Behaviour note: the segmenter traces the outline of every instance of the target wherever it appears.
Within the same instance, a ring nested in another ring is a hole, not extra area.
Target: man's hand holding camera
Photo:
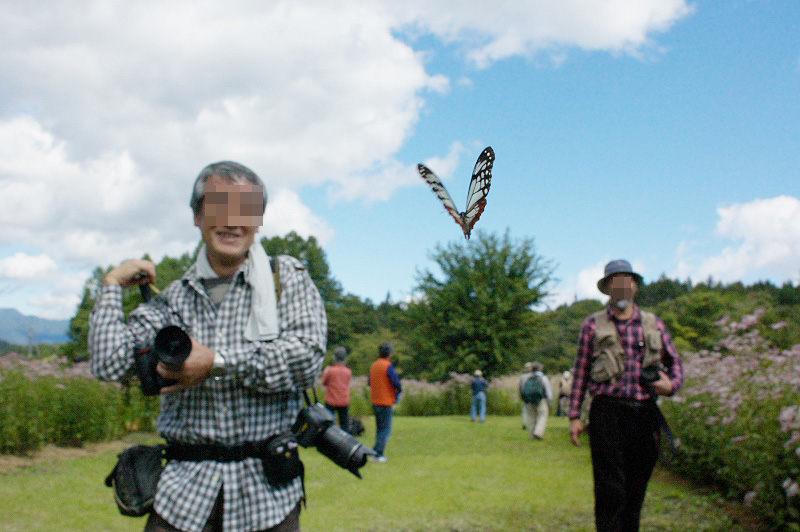
[[[166,366],[163,362],[159,362],[156,369],[159,375],[167,379],[176,380],[176,384],[161,389],[161,393],[169,393],[179,391],[193,386],[198,383],[203,381],[209,377],[214,359],[214,354],[212,350],[190,337],[192,345],[191,351],[181,368],[175,369]]]
[[[658,372],[660,378],[657,380],[650,383],[649,382],[649,386],[654,393],[658,395],[668,395],[672,394],[673,390],[673,384],[668,375],[663,371]]]
[[[162,377],[169,380],[176,381],[176,383],[160,389],[159,393],[171,393],[189,388],[209,377],[214,359],[214,354],[212,350],[190,337],[191,343],[191,350],[183,364],[179,367],[171,367],[159,361],[155,371]],[[154,282],[156,278],[155,266],[151,261],[143,259],[130,259],[110,271],[104,279],[104,284],[111,285],[118,285],[124,287],[149,284]]]

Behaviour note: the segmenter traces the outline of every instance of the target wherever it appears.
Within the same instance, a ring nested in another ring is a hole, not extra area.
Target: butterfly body
[[[493,165],[495,157],[494,151],[490,146],[483,150],[474,167],[467,197],[466,211],[459,212],[450,195],[436,174],[423,164],[418,164],[418,170],[421,176],[429,185],[433,191],[442,202],[447,211],[462,229],[466,239],[470,238],[471,231],[483,212],[487,202],[486,198],[490,189]]]

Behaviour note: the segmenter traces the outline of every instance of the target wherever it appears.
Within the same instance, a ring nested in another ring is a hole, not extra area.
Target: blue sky
[[[0,186],[5,230],[0,238],[0,306],[47,317],[70,317],[90,270],[148,252],[155,257],[192,250],[197,239],[186,203],[193,178],[205,164],[222,159],[237,159],[265,177],[271,201],[261,234],[312,233],[324,244],[333,274],[347,291],[379,302],[389,292],[396,302],[412,295],[416,270],[433,267],[428,257],[436,245],[463,241],[460,231],[416,173],[416,163],[424,162],[440,175],[457,205],[464,206],[470,171],[480,151],[490,144],[497,154],[488,205],[475,229],[535,240],[537,251],[555,265],[552,305],[579,297],[601,297],[593,286],[608,259],[627,257],[648,280],[661,275],[694,279],[800,281],[800,3],[765,0],[720,2],[664,0],[497,3],[489,14],[480,2],[409,2],[400,7],[390,2],[300,2],[267,11],[254,2],[233,2],[224,13],[203,11],[187,19],[180,9],[145,3],[141,9],[85,1],[86,18],[64,12],[53,17],[0,1],[8,60],[0,62],[0,74],[8,80],[0,103]],[[284,29],[264,37],[264,27]]]

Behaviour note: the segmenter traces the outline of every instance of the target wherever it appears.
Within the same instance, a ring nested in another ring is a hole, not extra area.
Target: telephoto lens
[[[158,331],[155,338],[153,348],[159,360],[171,368],[177,369],[181,367],[191,351],[191,340],[187,334],[178,326],[167,326]]]
[[[301,409],[297,419],[291,429],[300,444],[304,447],[315,446],[317,450],[342,468],[346,469],[359,478],[362,478],[358,470],[366,464],[368,456],[375,454],[373,450],[365,446],[357,439],[334,424],[333,415],[320,403]]]
[[[316,446],[319,452],[326,456],[339,466],[349,471],[359,478],[362,478],[358,470],[365,465],[369,455],[376,455],[373,450],[363,445],[363,443],[336,425],[331,425],[319,438]]]
[[[176,381],[163,378],[157,373],[156,368],[159,361],[171,368],[177,369],[181,367],[191,351],[191,339],[179,326],[167,326],[157,332],[152,349],[148,349],[136,354],[135,369],[140,381],[143,394],[147,396],[159,395],[161,388],[177,383]]]

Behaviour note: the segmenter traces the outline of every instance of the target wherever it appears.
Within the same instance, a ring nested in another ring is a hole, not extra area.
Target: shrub
[[[50,443],[62,446],[81,446],[85,443],[109,440],[119,437],[127,429],[151,430],[158,411],[157,399],[143,398],[137,387],[126,391],[115,385],[81,377],[27,376],[20,370],[0,371],[0,453],[26,455],[38,449],[41,445]]]
[[[26,455],[39,448],[46,436],[42,431],[41,415],[46,411],[42,404],[40,387],[31,386],[30,383],[20,371],[12,371],[0,373],[0,452]]]
[[[800,515],[800,360],[800,345],[782,351],[772,346],[760,336],[756,327],[764,312],[759,310],[734,323],[722,318],[717,324],[727,334],[713,350],[684,355],[684,367],[687,383],[683,393],[663,403],[664,411],[681,442],[673,465],[680,473],[692,479],[717,486],[729,497],[742,500],[772,522],[775,528],[798,531]]]

